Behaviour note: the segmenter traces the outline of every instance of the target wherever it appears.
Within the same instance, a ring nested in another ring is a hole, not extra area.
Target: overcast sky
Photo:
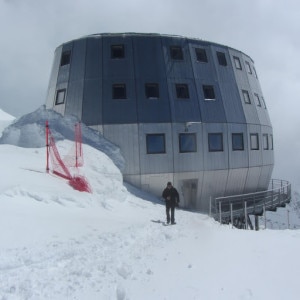
[[[299,116],[300,88],[300,0],[124,0],[0,0],[0,77],[0,108],[17,117],[34,110],[45,102],[48,84],[55,48],[65,42],[88,34],[107,32],[150,32],[179,35],[198,38],[230,46],[244,52],[254,60],[264,96],[273,125],[274,133],[276,167],[274,173],[294,177],[300,172],[294,167],[292,176],[289,170],[296,164],[289,157],[293,156],[300,167],[300,120]]]

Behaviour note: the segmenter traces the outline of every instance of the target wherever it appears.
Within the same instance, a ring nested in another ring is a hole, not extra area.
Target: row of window
[[[125,48],[124,44],[118,44],[116,45],[111,45],[111,59],[121,59],[125,58]],[[183,51],[181,46],[170,46],[169,50],[170,52],[170,56],[172,60],[180,61],[184,61],[184,56]],[[203,63],[208,63],[208,59],[207,54],[205,48],[195,48],[195,52],[196,60]],[[72,51],[69,50],[62,52],[60,66],[62,66],[70,64],[71,56],[71,52]],[[224,52],[216,51],[217,58],[220,66],[227,66],[227,61],[226,56]],[[257,74],[253,65],[251,69],[251,64],[247,61],[245,61],[246,70],[250,74],[254,73],[257,79]],[[242,65],[239,57],[233,55],[233,58],[236,69],[242,70]],[[251,71],[253,67],[253,72]]]
[[[160,99],[159,85],[158,83],[145,83],[145,97],[148,99]],[[122,83],[112,84],[112,99],[127,99],[126,84]],[[175,84],[176,96],[179,99],[189,99],[190,97],[188,84],[182,83]],[[202,88],[204,96],[204,100],[208,101],[212,101],[216,100],[215,91],[213,85],[202,85]],[[65,100],[66,89],[59,89],[56,93],[55,105],[63,104]],[[256,93],[254,93],[254,98],[256,102],[256,105],[262,107],[267,108],[263,97],[261,97]],[[246,104],[251,104],[250,96],[248,90],[242,90],[243,97]]]
[[[146,142],[147,154],[159,154],[166,153],[165,134],[161,133],[155,134],[146,134]],[[179,152],[184,153],[197,152],[197,137],[196,133],[179,133]],[[223,133],[208,133],[208,152],[220,152],[224,151],[223,144]],[[232,151],[244,151],[244,137],[243,133],[232,133]],[[273,150],[273,135],[263,134],[262,136],[263,150]],[[250,133],[250,150],[260,150],[259,139],[259,133]]]

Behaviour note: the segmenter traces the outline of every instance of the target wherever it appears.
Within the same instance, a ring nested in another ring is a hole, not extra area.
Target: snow
[[[226,225],[222,225],[205,215],[180,209],[176,210],[176,226],[164,226],[165,210],[162,201],[125,183],[120,170],[124,162],[117,147],[100,137],[96,140],[94,132],[84,128],[84,165],[79,172],[87,178],[94,193],[79,192],[73,189],[65,180],[45,172],[44,121],[44,108],[16,120],[4,130],[0,147],[1,180],[0,185],[0,300],[29,299],[33,300],[98,299],[132,300],[137,299],[231,299],[279,299],[299,299],[300,293],[299,279],[300,267],[300,230],[271,230],[249,231],[234,229]],[[61,153],[67,153],[73,144],[71,136],[66,135],[72,131],[74,119],[64,119],[51,112],[47,112],[50,125],[59,141],[57,145]],[[296,205],[291,222],[300,224]]]

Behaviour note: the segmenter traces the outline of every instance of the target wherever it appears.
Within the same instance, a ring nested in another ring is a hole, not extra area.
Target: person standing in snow
[[[166,205],[166,211],[167,223],[169,224],[171,220],[171,224],[176,224],[175,221],[175,207],[178,206],[179,200],[179,195],[177,190],[173,187],[171,182],[169,182],[168,181],[167,186],[163,191],[162,196],[164,198]],[[171,217],[170,214],[170,210],[171,212]]]

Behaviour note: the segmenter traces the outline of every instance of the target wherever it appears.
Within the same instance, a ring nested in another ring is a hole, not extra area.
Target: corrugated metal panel
[[[103,78],[102,77],[102,39],[100,38],[88,38],[86,41],[86,50],[85,71],[85,79]]]
[[[273,133],[272,128],[268,126],[263,126],[261,127],[262,137],[262,149],[263,161],[263,165],[267,165],[274,164],[274,152],[271,146],[271,136]],[[264,140],[264,135],[265,133],[268,143],[267,141],[267,145],[265,145]],[[267,148],[269,149],[264,149]]]
[[[175,187],[177,187],[176,186],[173,180],[174,176],[172,173],[164,173],[160,174],[147,174],[141,175],[141,188],[146,191],[148,191],[152,193],[158,197],[161,197],[162,195],[163,190],[166,186],[169,181],[173,182]]]
[[[219,86],[221,96],[219,100],[222,100],[225,112],[227,122],[245,123],[245,119],[243,107],[241,102],[237,84],[235,78],[233,69],[233,65],[231,61],[231,55],[230,51],[226,48],[216,47],[218,46],[212,46],[213,56],[217,75],[217,79]],[[224,53],[226,59],[227,65],[225,66],[219,64],[216,53],[219,52]]]
[[[169,95],[172,114],[172,121],[175,122],[198,121],[201,121],[199,107],[199,103],[194,83],[194,80],[182,78],[180,79],[170,79],[169,77],[168,81]],[[188,87],[189,98],[177,98],[176,89],[176,84],[186,84]]]
[[[226,185],[225,197],[226,196],[237,194],[242,194],[244,190],[247,176],[248,170],[248,168],[239,168],[237,169],[229,169],[228,177]]]
[[[72,115],[76,115],[81,121],[82,111],[82,103],[84,82],[85,66],[86,42],[86,40],[78,40],[73,42],[73,45],[71,57],[71,63],[68,89],[66,99],[66,113]]]
[[[209,206],[210,198],[214,199],[215,197],[219,197],[224,196],[225,192],[228,174],[228,170],[218,170],[214,171],[210,171],[204,172],[202,187],[201,201],[199,201],[199,205],[197,208],[203,211],[209,212]]]
[[[135,75],[136,79],[135,85],[137,96],[138,122],[143,123],[151,123],[155,122],[160,123],[167,123],[171,122],[171,116],[169,98],[167,85],[165,65],[163,57],[163,54],[160,37],[152,37],[150,38],[137,36],[133,38],[134,60]],[[153,98],[147,98],[145,92],[145,83],[153,83],[158,84],[159,96],[157,99]]]
[[[126,162],[125,168],[123,173],[127,175],[131,175],[140,174],[140,168],[139,149],[138,126],[137,124],[126,124],[122,125],[103,125],[103,136],[119,147],[123,156]]]
[[[102,115],[102,82],[101,78],[96,78],[94,79],[86,79],[84,82],[84,87],[82,111],[82,122],[89,126],[92,125],[102,124],[103,120]]]
[[[253,167],[248,169],[248,172],[246,181],[245,188],[243,193],[249,193],[256,192],[258,187],[259,179],[261,171],[261,167],[260,166],[258,167]]]
[[[233,169],[238,168],[244,168],[249,166],[249,149],[248,136],[247,125],[245,124],[238,124],[230,123],[232,124],[228,124],[228,134],[229,156],[229,168]],[[232,147],[232,134],[235,133],[241,133],[243,134],[244,146],[244,150],[236,150],[234,151]]]
[[[104,124],[120,124],[137,123],[137,107],[135,89],[135,83],[134,79],[127,78],[123,78],[103,79],[103,95],[102,106],[103,112],[102,116]],[[113,99],[112,90],[114,84],[126,84],[126,99]]]
[[[173,138],[174,160],[174,172],[187,172],[203,170],[204,168],[204,151],[202,141],[203,140],[202,133],[202,129],[201,124],[192,124],[189,128],[188,132],[185,132],[185,128],[184,124],[173,124]],[[180,153],[179,144],[179,133],[195,133],[197,141],[197,152]]]
[[[55,104],[56,86],[58,75],[59,67],[60,63],[60,59],[62,50],[62,46],[61,46],[57,48],[55,52],[54,57],[52,68],[50,75],[48,90],[47,95],[46,104],[46,108],[48,109],[53,108],[53,107]]]
[[[257,166],[261,166],[262,164],[262,143],[261,126],[259,125],[255,125],[249,124],[247,126],[248,130],[248,134],[249,154],[249,166],[252,167]],[[258,134],[259,144],[259,149],[257,150],[252,150],[251,148],[251,144],[250,137],[251,139],[251,134]]]
[[[268,190],[269,183],[271,179],[273,169],[273,165],[269,165],[267,166],[263,166],[261,169],[261,173],[259,178],[258,187],[257,186],[258,191]]]
[[[141,174],[170,173],[174,173],[173,157],[174,153],[173,152],[172,129],[171,124],[139,124],[139,134],[140,156],[140,164],[141,162],[140,170]],[[147,154],[146,143],[146,134],[156,134],[161,133],[165,134],[165,145],[166,153],[158,154]]]
[[[228,148],[227,125],[225,124],[216,123],[212,123],[210,124],[203,124],[203,138],[204,160],[204,170],[211,170],[228,169],[229,165],[228,154]],[[222,133],[223,137],[223,151],[213,152],[209,152],[208,137],[209,132],[210,133]]]

